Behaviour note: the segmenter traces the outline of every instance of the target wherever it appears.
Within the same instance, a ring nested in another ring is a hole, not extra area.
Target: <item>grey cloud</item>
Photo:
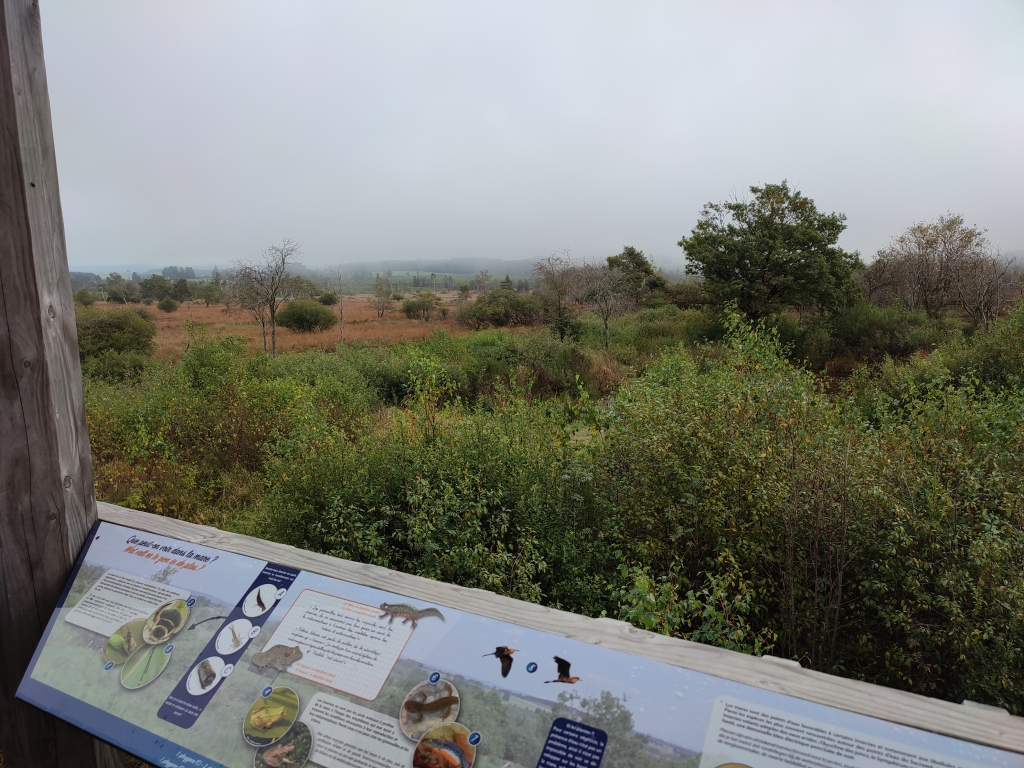
[[[825,208],[849,215],[844,245],[870,255],[911,222],[951,210],[990,230],[992,242],[1008,250],[1024,246],[1024,7],[1020,3],[864,2],[855,3],[331,2],[43,0],[44,40],[71,268],[103,264],[227,264],[287,235],[302,242],[309,264],[392,259],[487,257],[528,260],[565,247],[582,257],[604,256],[632,243],[666,264],[681,260],[676,241],[692,227],[702,203],[742,193],[751,184],[788,179]]]

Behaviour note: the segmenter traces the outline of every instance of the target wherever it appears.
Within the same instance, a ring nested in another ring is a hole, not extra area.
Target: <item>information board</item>
[[[94,528],[19,689],[18,697],[162,768],[596,768],[975,768],[1024,768],[1024,756],[937,735],[590,644],[292,568],[103,522]]]

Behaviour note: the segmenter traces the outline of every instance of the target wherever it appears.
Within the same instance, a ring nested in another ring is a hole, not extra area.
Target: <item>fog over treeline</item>
[[[1004,252],[1024,248],[1024,143],[1024,45],[1024,7],[1019,2],[707,3],[358,3],[303,0],[284,4],[230,0],[203,3],[47,0],[40,9],[71,269],[94,271],[226,266],[288,236],[301,242],[307,265],[480,258],[532,261],[563,248],[582,258],[602,258],[631,243],[667,267],[682,263],[678,240],[689,233],[704,203],[744,195],[750,185],[788,181],[826,209],[849,216],[841,246],[869,258],[910,224],[952,212],[983,229]]]

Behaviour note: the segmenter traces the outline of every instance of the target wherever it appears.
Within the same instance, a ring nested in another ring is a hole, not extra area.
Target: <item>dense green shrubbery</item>
[[[76,321],[80,356],[83,360],[90,357],[94,357],[108,350],[120,353],[132,352],[146,355],[153,354],[156,326],[146,309],[115,308],[106,310],[91,308],[83,308],[76,311]]]
[[[463,304],[458,310],[457,319],[462,323],[478,329],[487,327],[527,326],[537,323],[541,316],[541,304],[533,294],[518,293],[513,290],[497,289],[480,294],[474,301]]]
[[[153,351],[156,326],[146,309],[113,308],[105,310],[86,306],[75,311],[79,343],[79,350],[83,373],[87,376],[113,382],[121,382],[138,377],[146,367]]]
[[[1013,385],[1021,373],[1021,308],[986,335],[944,337],[930,356],[899,363],[890,360],[852,378],[847,392],[827,393],[817,375],[789,361],[776,332],[748,327],[737,318],[664,307],[617,320],[610,356],[586,350],[593,323],[584,318],[583,348],[537,333],[482,332],[459,338],[438,331],[422,342],[386,347],[349,345],[338,352],[249,358],[238,341],[194,337],[180,364],[153,367],[141,383],[115,386],[90,378],[86,391],[98,491],[107,500],[233,528],[297,545],[594,615],[614,615],[654,630],[750,652],[770,652],[824,670],[946,698],[986,701],[1021,713],[1024,688],[1024,504],[1021,500],[1024,394]],[[607,370],[647,367],[607,397]],[[691,346],[725,328],[729,336],[719,344]],[[865,333],[835,330],[851,346]],[[683,343],[650,361],[668,341]]]
[[[1024,402],[1019,392],[986,393],[967,388],[934,387],[899,405],[880,392],[874,402],[872,427],[849,400],[826,397],[813,377],[789,365],[770,336],[739,330],[715,356],[669,355],[615,399],[595,480],[611,519],[617,520],[624,559],[623,616],[653,628],[751,650],[774,646],[774,652],[817,668],[946,698],[997,701],[1019,712],[1024,668],[1024,586],[1016,576],[1024,566],[1024,507],[1017,491],[1024,478],[1019,461]]]
[[[179,306],[179,302],[170,296],[165,296],[157,302],[157,308],[166,313],[171,313],[177,310]]]
[[[297,299],[289,302],[277,312],[276,320],[278,325],[301,333],[327,330],[338,324],[338,318],[328,305],[315,300],[303,299]]]

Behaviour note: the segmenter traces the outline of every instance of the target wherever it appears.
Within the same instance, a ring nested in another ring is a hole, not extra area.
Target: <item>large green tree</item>
[[[860,255],[843,251],[836,243],[845,226],[845,214],[819,212],[813,201],[783,182],[751,188],[752,198],[748,200],[706,204],[690,236],[678,241],[688,257],[687,272],[702,277],[709,294],[721,301],[733,301],[751,318],[770,316],[790,306],[828,312],[846,306],[857,298],[858,290],[852,276]]]

